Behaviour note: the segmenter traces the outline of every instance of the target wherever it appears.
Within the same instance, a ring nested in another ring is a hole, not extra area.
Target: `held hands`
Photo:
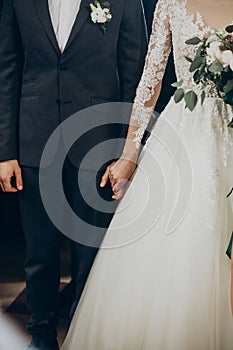
[[[131,160],[124,158],[120,158],[117,162],[113,162],[112,164],[108,166],[102,178],[100,186],[105,187],[108,181],[109,180],[110,180],[112,188],[113,194],[112,198],[116,200],[122,198],[124,195],[129,185],[129,182],[131,179],[137,166],[136,163]]]
[[[19,165],[17,160],[7,160],[9,161],[0,162],[0,185],[3,191],[6,192],[12,192],[10,193],[21,191],[23,188],[23,183],[21,173],[21,169]],[[15,180],[15,186],[12,186],[12,185],[11,181],[14,176]]]

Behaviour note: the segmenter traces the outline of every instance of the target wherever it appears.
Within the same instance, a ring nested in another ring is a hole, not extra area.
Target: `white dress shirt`
[[[80,6],[81,0],[48,0],[49,9],[52,23],[57,40],[61,52],[63,52],[67,43],[73,26],[79,10]]]

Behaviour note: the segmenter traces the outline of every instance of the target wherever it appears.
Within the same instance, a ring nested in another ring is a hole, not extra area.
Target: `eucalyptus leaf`
[[[186,104],[187,108],[191,111],[193,111],[197,103],[198,99],[197,94],[192,90],[188,91],[184,96],[184,97]]]
[[[233,128],[233,118],[232,120],[229,124],[228,127],[229,127]]]
[[[183,82],[183,80],[182,80],[175,82],[170,85],[173,87],[178,88],[182,86]]]
[[[206,64],[206,60],[204,57],[202,65],[200,67],[199,72],[200,70],[200,75],[203,75],[204,71],[205,73]]]
[[[201,96],[201,104],[202,106],[206,97],[206,94],[204,90],[203,89]]]
[[[227,67],[224,67],[223,71],[226,73],[227,73],[231,72],[231,68],[229,66],[225,66]]]
[[[216,62],[212,64],[211,64],[209,68],[207,69],[212,73],[219,73],[223,71],[223,65],[221,63],[217,62]]]
[[[174,95],[174,99],[175,103],[179,103],[184,97],[184,90],[182,88],[178,88],[180,89],[177,89]]]
[[[231,92],[226,93],[223,99],[225,103],[230,105],[233,106],[233,91],[229,91]]]
[[[204,62],[204,58],[200,56],[197,56],[193,61],[190,67],[189,71],[192,72],[193,72],[199,68],[200,68],[200,67],[203,63]]]
[[[197,37],[193,37],[195,38],[188,39],[185,43],[188,45],[196,45],[200,43],[201,41],[201,39]]]
[[[223,89],[226,94],[233,90],[233,80],[229,80],[226,85],[225,85]]]
[[[200,46],[197,51],[196,56],[202,56],[203,48],[204,47]]]
[[[201,75],[199,70],[196,70],[196,71],[193,76],[193,78],[196,84],[199,84],[201,80]]]

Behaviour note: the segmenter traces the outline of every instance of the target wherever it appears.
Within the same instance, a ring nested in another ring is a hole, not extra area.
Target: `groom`
[[[56,329],[57,319],[56,315],[60,274],[59,267],[59,245],[62,235],[48,218],[41,200],[39,186],[39,166],[42,153],[47,140],[60,123],[76,112],[95,104],[113,101],[132,102],[142,72],[147,43],[144,18],[140,0],[112,0],[108,3],[99,4],[110,15],[106,24],[96,22],[91,13],[90,0],[4,0],[0,24],[0,185],[4,192],[19,192],[22,221],[27,246],[26,271],[28,302],[32,316],[27,328],[32,337],[32,348],[47,350],[58,350]],[[95,202],[94,194],[89,189],[89,185],[80,190],[77,184],[77,173],[85,180],[88,175],[88,170],[79,169],[80,157],[93,146],[93,138],[86,136],[79,147],[74,148],[67,158],[63,169],[64,189],[74,211],[84,220],[88,220],[97,227],[107,227],[111,219],[111,215],[99,215],[84,202],[81,192],[85,191],[91,201]],[[92,248],[77,243],[75,247],[77,259],[77,282],[76,305],[80,296],[98,248]],[[111,199],[111,186],[99,190],[104,199]],[[123,134],[121,129],[112,127],[108,135],[109,139]],[[99,171],[96,180],[98,185],[103,173]]]

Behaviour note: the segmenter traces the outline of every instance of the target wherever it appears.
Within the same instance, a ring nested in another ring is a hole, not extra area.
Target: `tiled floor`
[[[7,310],[17,297],[25,288],[24,262],[25,252],[23,237],[19,235],[19,237],[13,240],[5,239],[0,244],[0,308],[11,324],[15,326],[25,341],[28,342],[29,338],[25,331],[25,327],[30,317],[27,313],[9,313]],[[67,331],[68,321],[63,319],[59,321],[58,332],[58,339],[61,346]],[[66,274],[65,270],[67,269],[66,262],[66,255],[64,252],[63,257],[63,276],[62,281],[67,283],[69,278],[65,276]],[[9,350],[7,349],[2,349],[0,346],[0,350]],[[0,330],[0,337],[1,335],[1,328]]]

